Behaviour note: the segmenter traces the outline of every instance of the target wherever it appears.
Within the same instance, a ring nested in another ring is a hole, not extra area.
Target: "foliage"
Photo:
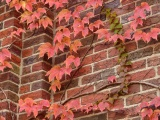
[[[122,25],[117,17],[117,14],[109,9],[104,8],[102,0],[88,0],[75,7],[74,11],[72,11],[67,8],[68,0],[27,0],[23,1],[15,0],[6,0],[6,2],[10,8],[15,8],[17,12],[21,13],[20,19],[20,23],[25,23],[27,26],[27,28],[20,28],[15,31],[11,32],[11,37],[15,35],[20,36],[21,33],[25,33],[26,30],[33,30],[38,29],[41,27],[45,28],[49,27],[53,28],[54,26],[53,22],[58,22],[59,26],[53,39],[53,45],[49,43],[45,43],[39,47],[39,57],[43,57],[45,53],[50,58],[57,54],[63,52],[66,47],[69,48],[69,54],[64,62],[59,65],[54,66],[48,71],[46,75],[51,83],[51,90],[55,92],[61,89],[61,80],[64,74],[71,75],[73,70],[81,68],[81,59],[75,55],[80,47],[82,46],[80,39],[76,39],[77,34],[81,34],[82,38],[87,36],[90,34],[98,35],[97,40],[104,39],[104,42],[114,42],[116,47],[120,53],[119,58],[119,62],[121,66],[120,70],[119,75],[122,79],[121,89],[115,94],[111,96],[106,100],[100,100],[95,103],[91,103],[81,106],[79,99],[68,101],[65,103],[55,103],[51,104],[48,100],[43,100],[37,103],[30,98],[26,98],[25,100],[19,100],[20,110],[21,111],[25,110],[29,117],[33,111],[34,118],[38,115],[38,112],[43,110],[43,108],[48,111],[46,117],[50,117],[52,114],[56,118],[60,117],[63,120],[73,120],[74,116],[73,112],[78,110],[88,112],[96,110],[104,111],[105,109],[110,110],[112,109],[112,104],[114,99],[121,95],[127,94],[129,83],[127,72],[127,67],[131,65],[131,61],[127,61],[128,54],[126,53],[124,44],[126,39],[138,41],[141,40],[148,43],[152,38],[157,40],[157,36],[160,32],[160,28],[153,28],[147,33],[139,29],[138,30],[139,26],[143,26],[143,20],[146,19],[146,12],[150,12],[150,8],[147,2],[142,2],[141,5],[136,7],[133,15],[129,18],[130,22],[130,29],[124,30]],[[106,21],[102,21],[100,18],[93,22],[89,21],[94,17],[94,12],[87,12],[82,18],[81,11],[90,8],[94,9],[101,6],[102,7],[101,14],[104,14],[109,21],[110,25],[108,28],[105,28]],[[0,70],[2,70],[6,67],[12,68],[10,63],[6,60],[12,56],[7,49],[2,49],[0,60],[1,64]],[[146,105],[141,105],[141,114],[143,118],[147,115],[148,117],[152,117],[154,113],[154,120],[158,118],[159,110],[152,110],[148,107],[148,103],[144,104]],[[57,12],[56,16],[53,20],[48,17],[47,12],[52,9]],[[63,21],[67,22],[73,21],[72,27],[64,26],[60,26]],[[110,84],[117,82],[116,77],[112,76],[108,78]],[[157,99],[160,99],[156,97],[151,103],[158,107]],[[48,5],[48,8],[44,7]]]

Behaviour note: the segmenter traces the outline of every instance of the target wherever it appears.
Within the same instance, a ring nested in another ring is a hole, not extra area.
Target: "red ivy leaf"
[[[43,57],[46,52],[48,56],[48,58],[50,58],[54,55],[55,51],[55,47],[51,45],[51,44],[47,42],[47,43],[44,44],[39,47],[38,50],[40,51],[39,56],[39,57]]]
[[[74,64],[77,68],[80,64],[80,58],[78,57],[76,57],[72,55],[70,55],[70,57],[69,55],[65,61],[66,67],[67,68],[69,68],[72,63],[74,63]]]
[[[53,79],[53,81],[50,88],[55,92],[56,92],[56,88],[58,88],[60,90],[61,89],[61,85],[60,81],[55,79],[54,81]]]
[[[116,81],[116,77],[115,76],[112,76],[108,77],[108,82],[111,83],[117,82]]]

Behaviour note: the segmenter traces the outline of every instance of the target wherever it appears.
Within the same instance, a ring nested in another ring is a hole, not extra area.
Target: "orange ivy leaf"
[[[48,17],[43,17],[45,18],[41,18],[39,21],[39,23],[40,27],[41,25],[46,29],[49,25],[52,26],[53,26],[52,20]]]
[[[2,116],[0,116],[0,120],[7,120]]]
[[[71,45],[70,47],[70,51],[73,51],[77,53],[78,48],[82,46],[82,44],[79,40],[75,40]]]
[[[58,88],[60,91],[61,87],[61,84],[59,80],[56,79],[52,81],[54,82],[51,83],[51,85],[50,89],[54,91],[55,92],[56,92],[56,88]]]
[[[46,75],[47,76],[49,76],[49,81],[51,81],[55,78],[58,80],[60,80],[64,74],[65,73],[64,69],[57,65],[57,66],[52,67],[54,68],[50,68],[52,69],[48,71]]]
[[[55,47],[51,45],[51,44],[47,42],[47,43],[44,44],[39,47],[38,50],[40,51],[39,56],[39,57],[43,57],[46,52],[48,56],[48,58],[50,58],[54,55],[55,51]]]
[[[57,19],[58,17],[59,21],[59,24],[63,18],[67,21],[65,22],[68,22],[71,16],[71,11],[70,11],[67,9],[62,9],[58,14],[56,18]]]
[[[74,63],[74,64],[77,68],[80,64],[80,58],[78,57],[76,57],[72,55],[71,55],[67,57],[65,61],[66,67],[67,68],[69,68],[72,63]]]

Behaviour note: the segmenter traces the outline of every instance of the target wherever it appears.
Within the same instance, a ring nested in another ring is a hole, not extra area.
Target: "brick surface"
[[[71,74],[71,76],[65,75],[63,76],[61,90],[51,94],[49,90],[50,84],[46,75],[46,73],[53,65],[60,64],[65,60],[69,50],[66,46],[64,53],[60,52],[54,57],[49,59],[46,55],[42,58],[39,58],[38,49],[40,45],[46,42],[53,43],[53,31],[50,27],[45,29],[41,28],[32,35],[34,31],[27,31],[27,33],[19,37],[18,36],[11,38],[5,36],[9,36],[11,31],[15,30],[23,25],[18,24],[19,13],[14,10],[9,10],[9,7],[5,6],[5,2],[0,2],[0,47],[7,47],[13,43],[13,44],[10,48],[12,55],[13,70],[5,69],[4,72],[0,73],[0,87],[3,89],[7,96],[7,101],[4,94],[0,91],[0,113],[7,118],[5,120],[11,120],[11,112],[12,111],[14,117],[15,115],[15,120],[26,120],[27,118],[26,113],[18,113],[18,108],[17,103],[20,98],[25,99],[26,97],[30,97],[34,99],[48,99],[49,101],[52,95],[54,102],[59,102],[65,91],[68,94],[63,96],[62,100],[64,100],[75,95],[92,92],[109,84],[107,77],[114,75],[117,77],[117,82],[120,82],[118,74],[120,67],[118,63],[118,51],[114,48],[114,43],[110,42],[104,43],[103,39],[96,41],[91,33],[91,31],[87,37],[83,38],[80,32],[75,38],[76,39],[80,39],[83,45],[75,54],[82,59],[86,55],[82,63],[82,67],[76,72],[76,68]],[[129,54],[128,60],[130,60],[133,64],[128,69],[128,71],[131,76],[131,81],[135,81],[137,82],[141,81],[156,85],[160,85],[160,34],[155,41],[153,38],[150,42],[146,43],[141,40],[137,42],[126,40],[125,47],[126,45],[126,50]],[[144,101],[149,101],[156,97],[158,92],[154,89],[147,85],[134,84],[129,86],[127,96],[121,95],[114,103],[112,111],[105,111],[102,113],[98,111],[86,113],[75,111],[75,116],[77,120],[117,120],[121,119],[136,120],[141,120],[136,111],[136,105]],[[124,30],[130,29],[128,18],[132,15],[136,5],[140,5],[141,2],[149,2],[152,11],[147,13],[147,17],[144,21],[144,26],[138,26],[139,29],[143,29],[144,31],[148,31],[154,26],[160,28],[160,6],[159,4],[160,0],[124,0],[121,4],[119,0],[104,0],[104,6],[113,10],[118,14],[118,18],[123,25],[124,23]],[[98,93],[84,96],[78,99],[84,105],[88,103],[97,103],[97,100],[101,99],[105,100],[108,96],[108,93],[117,91],[119,86],[111,86]],[[102,7],[99,7],[94,10],[92,9],[87,9],[81,12],[81,16],[84,16],[86,12],[93,11],[96,16],[90,19],[91,23],[99,19],[100,15],[99,14]],[[79,4],[80,0],[69,0],[69,4],[68,6],[72,11]],[[70,20],[67,24],[64,19],[60,24],[57,21],[56,26],[67,25],[70,29],[74,20]],[[52,18],[55,16],[50,12],[46,13]],[[37,119],[41,119],[46,113],[41,114],[43,115],[39,115]],[[108,18],[107,20],[106,17],[105,26],[109,26]],[[9,112],[8,107],[8,100],[10,102],[11,108]],[[90,49],[90,45],[93,40],[93,45]],[[73,74],[73,79],[70,78]],[[73,40],[74,40],[74,36],[72,35]],[[8,110],[7,112],[3,111]]]

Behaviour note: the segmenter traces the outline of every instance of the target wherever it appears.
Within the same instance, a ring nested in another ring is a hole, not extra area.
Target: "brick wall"
[[[21,72],[20,74],[21,68],[20,69],[21,63],[21,54],[22,46],[21,37],[16,37],[10,38],[8,37],[11,31],[15,30],[16,28],[22,26],[18,24],[18,19],[16,18],[20,15],[14,10],[9,10],[9,9],[2,1],[0,4],[0,48],[9,47],[10,50],[12,54],[11,59],[12,57],[12,63],[14,70],[5,69],[5,71],[0,73],[0,114],[2,114],[8,120],[13,119],[17,119],[17,113],[18,109],[17,102],[19,98],[19,90],[20,78]],[[9,45],[12,44],[11,46]]]
[[[25,113],[19,113],[17,103],[18,99],[28,97],[38,100],[43,99],[48,99],[53,98],[53,102],[58,102],[60,99],[65,100],[75,95],[94,91],[108,83],[107,78],[112,75],[117,75],[117,71],[119,67],[117,63],[118,53],[112,43],[105,43],[102,41],[95,41],[93,35],[89,35],[88,37],[81,39],[83,45],[77,53],[82,59],[87,50],[88,52],[83,62],[83,67],[75,74],[71,84],[69,76],[64,76],[64,79],[62,83],[62,89],[54,94],[49,92],[49,84],[46,76],[45,75],[52,65],[59,64],[65,60],[67,53],[60,54],[51,59],[47,59],[47,56],[39,59],[37,50],[40,45],[45,42],[50,42],[52,44],[53,30],[49,28],[45,30],[41,28],[39,30],[32,32],[29,31],[20,37],[13,37],[12,39],[7,37],[10,31],[19,27],[18,18],[19,14],[13,10],[9,10],[7,6],[3,3],[0,3],[0,48],[7,47],[12,43],[10,50],[12,54],[12,64],[15,70],[6,70],[2,73],[0,73],[0,87],[4,91],[0,90],[0,114],[6,117],[7,120],[11,120],[12,115],[14,120],[27,119]],[[133,63],[129,73],[131,75],[132,81],[144,81],[158,85],[160,80],[160,35],[157,41],[153,40],[147,44],[142,41],[136,42],[132,41],[126,42],[126,47],[129,54],[129,58]],[[100,113],[98,112],[86,114],[77,112],[75,116],[77,120],[116,120],[126,118],[130,120],[139,120],[140,118],[135,112],[137,104],[141,103],[143,101],[149,101],[159,95],[159,91],[147,86],[137,84],[130,86],[128,95],[118,98],[114,104],[114,111],[109,112],[105,111]],[[111,0],[104,5],[109,8],[114,8],[125,28],[128,28],[128,23],[127,18],[131,15],[136,5],[139,5],[142,0],[128,0],[127,2],[120,4],[119,0]],[[160,27],[160,5],[158,0],[143,0],[147,2],[151,5],[151,11],[144,23],[144,29],[148,30],[152,26]],[[116,87],[110,87],[98,93],[78,98],[82,104],[95,101],[107,95],[107,93],[116,89]],[[77,4],[76,0],[70,3],[70,9],[73,9],[73,6]],[[93,11],[97,17],[99,14],[99,8]],[[91,40],[93,40],[93,45],[90,49]],[[67,84],[70,86],[65,91]],[[91,20],[95,22],[96,17]],[[64,91],[67,93],[62,97]],[[77,38],[81,38],[80,34]],[[6,94],[8,98],[4,98]]]

